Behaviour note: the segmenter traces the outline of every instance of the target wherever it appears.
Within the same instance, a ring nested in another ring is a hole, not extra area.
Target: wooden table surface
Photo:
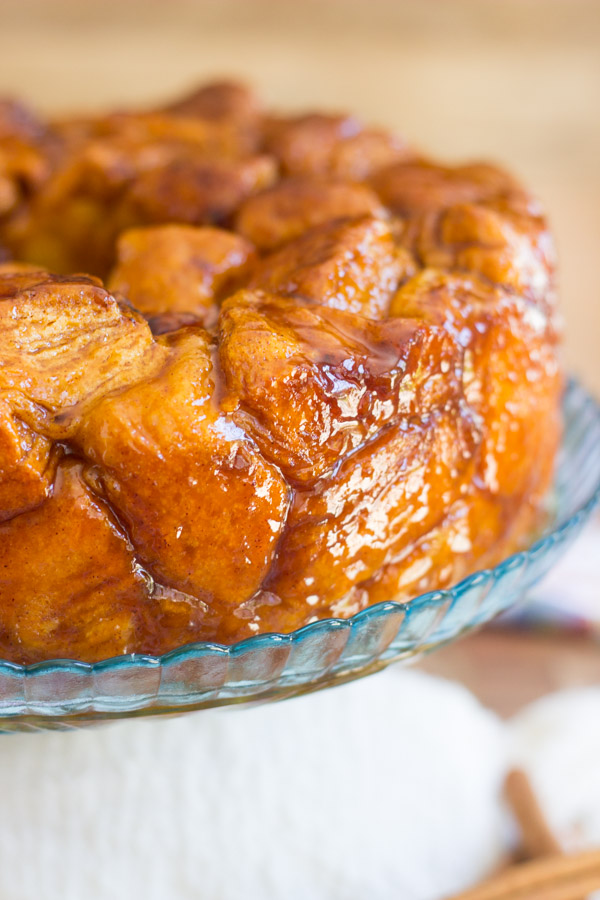
[[[418,663],[417,667],[432,674],[462,683],[474,693],[482,703],[505,717],[511,716],[533,701],[555,691],[592,685],[600,685],[600,648],[596,642],[583,637],[520,633],[513,631],[488,628],[435,652]]]

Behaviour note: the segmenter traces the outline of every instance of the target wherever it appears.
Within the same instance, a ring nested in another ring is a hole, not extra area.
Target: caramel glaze
[[[348,616],[381,599],[405,601],[424,591],[441,588],[523,546],[541,524],[560,433],[561,374],[557,354],[553,242],[539,204],[511,176],[491,165],[443,166],[422,158],[395,137],[343,115],[266,116],[251,91],[240,85],[218,82],[164,108],[44,123],[17,103],[0,103],[0,252],[7,261],[0,266],[0,656],[24,664],[61,656],[93,661],[126,652],[161,653],[197,639],[229,643],[265,631],[288,631],[325,616]]]

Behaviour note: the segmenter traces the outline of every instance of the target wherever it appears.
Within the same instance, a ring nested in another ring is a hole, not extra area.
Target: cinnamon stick
[[[600,888],[600,850],[592,850],[569,856],[552,856],[515,866],[503,873],[477,887],[455,896],[452,900],[577,900]]]
[[[526,773],[519,769],[514,769],[508,773],[505,783],[505,795],[521,832],[521,851],[524,859],[531,859],[560,854],[564,851],[550,827],[545,817]]]

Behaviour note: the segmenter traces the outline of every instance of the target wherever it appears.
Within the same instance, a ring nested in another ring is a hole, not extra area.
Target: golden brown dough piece
[[[352,586],[369,580],[397,550],[416,540],[437,525],[440,504],[464,483],[477,442],[476,428],[472,421],[451,408],[434,413],[425,423],[412,422],[388,428],[371,442],[346,458],[335,475],[310,493],[299,493],[288,520],[288,527],[280,549],[279,566],[267,583],[267,590],[285,599],[284,610],[276,610],[275,617],[285,620],[285,628],[295,628],[305,620],[297,613],[308,606],[316,617],[352,615],[367,605]],[[390,586],[389,599],[397,599],[397,586]]]
[[[165,111],[186,117],[196,117],[204,119],[221,120],[243,120],[251,117],[257,118],[260,111],[258,100],[249,87],[234,81],[217,81],[201,87],[186,96],[171,103],[165,107]]]
[[[313,113],[289,118],[272,118],[268,124],[267,133],[267,148],[279,159],[285,173],[293,175],[303,174],[326,175],[359,180],[364,179],[373,172],[395,161],[412,155],[402,140],[382,130],[365,129],[356,118],[350,116]]]
[[[220,413],[214,397],[215,379],[207,335],[198,329],[186,329],[159,340],[158,347],[164,354],[164,364],[155,376],[105,398],[82,420],[74,442],[77,449],[98,468],[100,488],[127,527],[141,563],[160,584],[192,595],[224,615],[255,594],[271,564],[288,507],[288,489],[277,469],[262,459],[249,439],[229,417]]]
[[[51,492],[53,476],[53,463],[52,444],[48,439],[34,432],[14,413],[10,403],[4,397],[0,401],[0,522],[9,519],[41,504]]]
[[[405,219],[405,240],[424,265],[453,270],[466,270],[484,275],[491,281],[546,303],[553,301],[555,255],[553,241],[539,203],[529,196],[510,175],[490,165],[478,164],[448,167],[422,160],[397,164],[375,174],[371,182],[384,203]]]
[[[254,248],[248,241],[223,229],[209,228],[196,228],[184,225],[168,225],[128,230],[122,234],[117,245],[117,264],[110,277],[108,284],[109,289],[125,297],[146,316],[153,317],[166,313],[188,313],[203,324],[214,324],[218,316],[218,300],[228,292],[232,292],[249,274],[255,259]]]
[[[141,173],[129,189],[124,205],[124,214],[134,222],[144,224],[174,222],[186,222],[192,224],[216,224],[226,221],[235,211],[244,199],[272,183],[276,172],[273,160],[267,156],[254,156],[241,160],[205,159],[175,160]]]
[[[91,493],[83,480],[81,464],[67,459],[57,470],[52,493],[43,506],[0,525],[0,563],[3,602],[0,606],[0,646],[14,658],[26,662],[55,657],[77,658],[90,660],[112,656],[134,649],[141,634],[146,641],[148,634],[144,621],[148,599],[148,584],[135,567],[135,557],[130,543],[105,504]]]
[[[81,408],[94,400],[98,393],[113,390],[152,364],[155,356],[151,332],[145,320],[132,309],[118,303],[96,280],[82,276],[63,278],[40,271],[22,271],[12,274],[0,274],[0,392],[11,397],[13,406],[31,426],[49,429],[52,436],[62,436],[62,426],[54,419],[67,407]]]
[[[61,279],[23,264],[6,264],[0,267],[0,467],[0,522],[41,504],[50,493],[57,454],[52,442],[69,436],[69,428],[61,415],[66,407],[74,409],[79,414],[94,401],[99,391],[108,391],[153,368],[156,355],[151,333],[145,321],[131,310],[124,309],[96,282],[90,278]]]
[[[522,548],[542,526],[560,433],[561,376],[555,308],[554,247],[542,208],[514,178],[492,165],[443,166],[418,156],[400,140],[343,115],[312,114],[287,117],[266,115],[249,89],[218,81],[156,111],[128,111],[43,123],[16,104],[0,104],[0,258],[18,260],[0,263],[0,655],[24,664],[63,655],[93,661],[128,651],[162,653],[195,640],[233,642],[266,631],[288,631],[322,617],[351,615],[371,603],[411,598],[449,584]]]
[[[385,212],[375,193],[366,186],[352,182],[304,176],[286,179],[266,191],[252,196],[242,204],[236,217],[235,228],[264,252],[271,251],[292,240],[318,225],[339,219],[354,218],[370,215],[382,216]]]
[[[262,112],[258,98],[248,86],[232,81],[221,81],[209,84],[198,89],[165,107],[164,111],[171,115],[219,123],[229,129],[235,134],[238,146],[251,153],[260,147],[261,137]]]
[[[545,313],[528,299],[504,291],[475,276],[450,275],[438,270],[426,270],[398,291],[390,311],[391,316],[417,316],[452,329],[461,335],[466,369],[463,378],[464,398],[480,422],[481,486],[490,494],[501,496],[509,511],[517,498],[535,495],[541,484],[545,486],[560,434],[560,418],[555,399],[561,388],[562,378],[556,353],[557,336]],[[537,465],[530,465],[537,452]]]
[[[28,200],[42,185],[49,176],[55,151],[52,139],[47,128],[31,111],[21,104],[13,100],[0,98],[0,262],[12,255],[3,238],[2,232],[13,215],[19,212]]]
[[[415,319],[381,323],[335,309],[299,307],[294,301],[245,292],[226,301],[220,319],[220,357],[235,421],[251,434],[266,456],[273,459],[290,480],[310,483],[332,470],[341,459],[376,435],[380,429],[399,418],[406,419],[445,405],[459,389],[455,339],[441,328]]]
[[[312,229],[265,259],[256,269],[249,284],[252,288],[291,296],[317,304],[364,315],[376,319],[385,315],[391,296],[405,278],[414,271],[411,256],[397,247],[389,227],[379,219],[366,217],[358,220],[328,223]]]

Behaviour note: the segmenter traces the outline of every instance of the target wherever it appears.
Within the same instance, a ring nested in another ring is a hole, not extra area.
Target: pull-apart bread
[[[43,121],[14,101],[0,104],[0,371],[0,656],[23,664],[61,656],[93,661],[128,652],[162,653],[193,641],[233,642],[260,632],[286,632],[323,617],[345,617],[382,600],[408,601],[426,591],[442,588],[524,546],[542,525],[560,431],[561,370],[558,361],[553,242],[540,204],[511,176],[490,164],[439,165],[384,130],[365,127],[351,116],[322,114],[284,116],[265,113],[249,89],[219,82],[162,109]]]

